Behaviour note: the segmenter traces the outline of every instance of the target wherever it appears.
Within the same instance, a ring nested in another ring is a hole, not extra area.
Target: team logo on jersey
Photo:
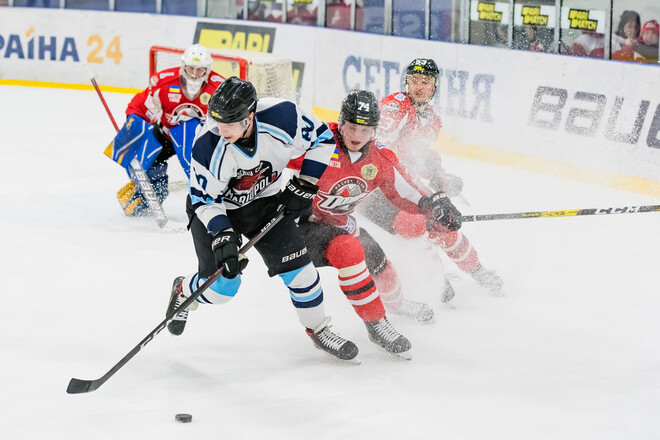
[[[399,108],[399,104],[395,101],[391,101],[387,103],[382,110],[383,111],[397,111]]]
[[[206,105],[207,106],[211,96],[209,93],[205,92],[201,94],[199,98],[201,104]]]
[[[368,186],[365,181],[357,177],[352,176],[341,180],[334,184],[328,192],[318,192],[319,201],[317,207],[323,211],[336,214],[348,214],[352,212],[359,201],[368,195]]]
[[[378,170],[376,166],[372,164],[366,164],[368,165],[364,165],[361,169],[361,174],[364,179],[369,180],[373,180],[376,176],[378,172]]]
[[[241,169],[237,170],[236,176],[229,181],[228,188],[223,196],[224,200],[240,206],[247,204],[254,199],[270,185],[278,179],[280,175],[278,171],[273,170],[272,164],[266,161],[262,161],[255,167],[248,170]]]
[[[194,118],[201,119],[204,113],[197,105],[190,103],[185,103],[178,106],[173,110],[169,119],[171,123],[176,123]],[[179,97],[182,95],[178,95]]]

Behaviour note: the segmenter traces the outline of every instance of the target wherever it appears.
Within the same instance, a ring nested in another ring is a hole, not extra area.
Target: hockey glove
[[[421,213],[426,216],[430,222],[429,227],[434,227],[438,224],[452,231],[460,230],[461,224],[461,214],[444,192],[438,192],[430,196],[426,196],[421,198],[418,204]]]
[[[295,219],[310,211],[313,199],[319,188],[319,187],[295,176],[286,184],[286,187],[279,196],[279,203],[284,206],[286,215],[287,215]]]
[[[216,235],[212,242],[212,248],[217,268],[223,267],[223,275],[225,278],[232,279],[239,275],[247,265],[248,261],[244,256],[239,257],[239,252],[240,240],[236,233],[231,229],[227,229]]]

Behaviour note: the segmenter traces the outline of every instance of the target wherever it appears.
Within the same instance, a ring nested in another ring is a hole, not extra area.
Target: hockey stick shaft
[[[545,211],[539,211],[512,213],[477,215],[465,215],[461,216],[462,222],[470,222],[496,220],[511,219],[541,218],[564,217],[591,215],[626,214],[637,213],[660,212],[660,205],[643,205],[639,206],[629,206],[613,208],[595,208],[571,210]]]
[[[118,132],[119,128],[107,104],[95,78],[88,65],[84,64],[85,68],[87,71],[91,82],[105,109],[116,131]]]
[[[162,331],[173,318],[191,304],[216,281],[222,276],[223,270],[222,267],[217,270],[188,298],[177,308],[167,315],[165,319],[159,324],[126,355],[106,373],[100,378],[93,380],[84,380],[73,378],[70,381],[67,388],[67,393],[74,394],[88,393],[97,389],[101,386],[131,359],[158,334]],[[247,242],[239,251],[240,254],[244,254],[251,248],[279,222],[284,216],[283,210],[280,210],[276,216],[263,226],[259,233]]]
[[[164,228],[168,222],[168,219],[152,185],[147,175],[140,162],[135,157],[131,162],[128,168],[129,175],[133,181],[137,182],[140,189],[149,208],[154,215],[159,228]],[[119,128],[106,102],[95,78],[88,65],[84,64],[91,82],[105,109],[117,133]]]

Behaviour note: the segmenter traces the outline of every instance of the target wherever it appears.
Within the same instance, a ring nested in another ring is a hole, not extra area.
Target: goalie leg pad
[[[117,193],[117,197],[122,208],[127,216],[132,217],[137,217],[145,215],[149,212],[149,207],[141,191],[133,180],[122,187]],[[158,163],[146,172],[149,178],[160,203],[162,203],[169,194],[168,186],[167,163]]]
[[[103,153],[123,167],[128,170],[130,163],[134,158],[138,159],[144,169],[149,169],[156,159],[163,147],[153,134],[153,126],[147,121],[134,114],[129,114],[127,121]]]
[[[188,179],[189,177],[193,142],[196,130],[200,123],[198,119],[194,118],[183,122],[169,130],[170,135],[176,154]]]

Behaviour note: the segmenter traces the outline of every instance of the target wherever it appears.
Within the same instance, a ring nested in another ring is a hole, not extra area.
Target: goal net
[[[224,77],[236,76],[251,81],[255,87],[259,97],[275,97],[295,101],[296,99],[291,60],[285,57],[269,53],[227,49],[209,49],[214,60],[212,69]],[[185,49],[154,46],[150,50],[150,77],[159,71],[181,65],[181,57]]]

